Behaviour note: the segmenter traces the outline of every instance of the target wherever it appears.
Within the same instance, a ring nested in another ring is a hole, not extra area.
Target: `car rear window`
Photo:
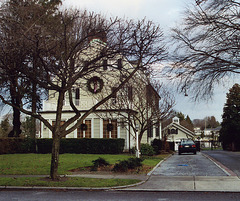
[[[182,141],[181,144],[194,144],[194,142],[190,140],[188,141]]]

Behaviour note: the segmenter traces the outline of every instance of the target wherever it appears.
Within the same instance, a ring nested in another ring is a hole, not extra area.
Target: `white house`
[[[137,77],[137,83],[131,79],[128,83],[119,93],[124,94],[128,105],[122,106],[121,108],[117,108],[101,106],[95,112],[90,114],[76,130],[66,136],[66,138],[123,138],[125,141],[125,145],[124,149],[127,150],[135,146],[135,137],[132,133],[132,130],[123,118],[124,115],[119,115],[119,111],[126,116],[133,112],[137,113],[136,108],[128,106],[134,101],[138,100],[134,98],[134,94],[142,92],[137,92],[134,85],[140,85],[147,86],[144,75],[140,73],[138,73],[134,76]],[[74,103],[78,110],[83,114],[110,92],[117,86],[118,86],[124,76],[124,72],[134,69],[134,65],[119,54],[114,57],[109,59],[102,60],[102,68],[104,73],[100,74],[96,72],[93,72],[91,77],[85,80],[79,79],[72,90]],[[48,120],[51,125],[55,125],[56,108],[58,95],[53,91],[49,91],[48,100],[43,102],[43,107],[41,114],[44,118]],[[66,99],[64,102],[62,117],[62,122],[63,122],[72,117],[74,113],[68,100],[68,94],[66,94]],[[145,143],[150,142],[149,138],[153,139],[160,134],[159,126],[153,129],[149,137],[146,132],[143,137],[141,143]],[[40,138],[52,138],[52,132],[45,126],[41,123],[41,129]],[[100,45],[100,47],[105,45],[100,40],[93,40],[90,44],[90,52],[98,51]],[[116,103],[117,99],[117,94],[107,103],[112,105]],[[143,96],[147,94],[143,92]],[[86,62],[87,58],[85,58]]]
[[[178,149],[178,145],[182,138],[183,139],[190,139],[194,140],[195,139],[195,135],[194,132],[191,131],[180,124],[180,121],[178,117],[174,117],[172,120],[172,122],[164,128],[162,130],[162,136],[167,138],[167,141],[171,142],[175,142],[175,151],[179,150]]]

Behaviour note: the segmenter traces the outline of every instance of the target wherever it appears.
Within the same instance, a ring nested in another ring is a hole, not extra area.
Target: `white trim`
[[[120,138],[120,125],[119,127],[117,122],[117,138]]]
[[[100,138],[103,138],[103,120],[104,119],[100,118]]]
[[[130,134],[129,125],[127,125],[126,128],[126,148],[129,149],[130,148],[129,145],[129,138]]]
[[[160,120],[159,125],[159,139],[162,139],[162,124]]]
[[[85,129],[83,132],[83,138],[85,138]],[[85,118],[83,121],[84,125],[85,123]]]
[[[49,138],[52,138],[52,132],[49,128],[48,130],[49,134]],[[50,122],[50,124],[51,126],[53,121],[51,120],[50,120],[49,124]]]
[[[78,126],[74,131],[74,138],[78,138],[77,137]]]
[[[43,122],[40,121],[41,128],[40,137],[41,138],[43,138],[44,126],[45,126]]]
[[[94,118],[92,118],[91,121],[91,138],[94,138]]]
[[[110,140],[112,137],[112,133],[113,132],[109,131],[109,136]],[[108,123],[111,124],[111,119],[110,120],[109,118]]]

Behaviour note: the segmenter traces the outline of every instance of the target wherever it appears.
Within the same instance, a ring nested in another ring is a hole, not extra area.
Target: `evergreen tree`
[[[189,116],[187,114],[187,117],[185,119],[187,123],[193,127],[193,124]]]
[[[224,106],[222,118],[223,119],[222,124],[221,122],[222,127],[220,131],[220,140],[221,140],[223,144],[223,148],[226,148],[226,146],[233,145],[232,149],[235,150],[240,150],[240,112],[240,85],[238,84],[234,84],[227,94],[227,100]]]
[[[177,112],[177,114],[176,114],[180,121],[186,120],[185,119],[185,115],[181,112]]]
[[[7,137],[10,127],[10,124],[8,118],[5,118],[1,123],[1,136],[3,137]]]

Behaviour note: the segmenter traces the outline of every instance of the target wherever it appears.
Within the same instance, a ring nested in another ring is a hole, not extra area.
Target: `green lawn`
[[[0,175],[49,175],[50,169],[51,154],[8,154],[6,155],[0,155]],[[58,173],[61,175],[70,174],[69,170],[74,169],[81,167],[92,166],[92,161],[97,159],[101,156],[103,158],[111,164],[115,164],[118,161],[127,159],[134,156],[127,155],[121,154],[123,155],[108,155],[86,154],[60,154],[59,168]],[[153,167],[161,160],[168,155],[158,155],[160,156],[146,158],[143,162],[143,164],[148,166]]]
[[[0,186],[45,186],[47,187],[52,186],[59,187],[63,186],[68,187],[109,187],[127,185],[133,184],[139,182],[139,180],[125,179],[95,179],[75,177],[68,178],[66,181],[55,182],[51,181],[47,181],[42,178],[36,177],[14,177],[8,178],[4,177],[0,177]],[[6,155],[0,155],[0,175],[49,175],[50,170],[50,166],[51,154],[8,154]],[[114,164],[120,160],[124,160],[134,156],[129,155],[125,154],[119,155],[108,155],[86,154],[60,154],[59,168],[58,172],[60,175],[71,174],[70,170],[82,167],[92,166],[93,165],[92,161],[97,159],[101,157],[111,164]],[[157,155],[159,156],[148,157],[144,157],[145,159],[142,164],[146,167],[139,173],[148,173],[145,171],[149,171],[162,160],[169,155]]]

